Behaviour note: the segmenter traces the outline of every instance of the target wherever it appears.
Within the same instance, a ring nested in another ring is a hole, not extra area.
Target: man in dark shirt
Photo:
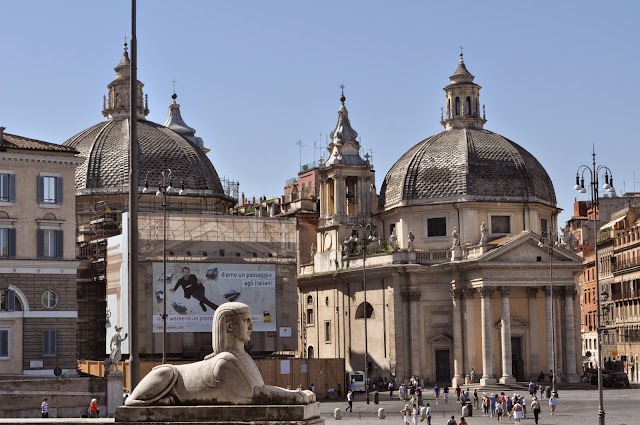
[[[208,306],[214,310],[219,306],[212,302],[205,297],[205,289],[203,284],[199,282],[196,276],[190,273],[189,267],[183,267],[182,272],[183,276],[179,279],[174,287],[169,291],[174,292],[181,286],[183,289],[185,298],[189,299],[192,297],[199,301],[202,309],[205,313],[207,310],[205,306]]]

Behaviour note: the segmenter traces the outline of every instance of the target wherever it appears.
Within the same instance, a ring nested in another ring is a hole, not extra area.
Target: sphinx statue
[[[125,406],[174,405],[178,406],[201,405],[241,405],[245,404],[300,405],[310,404],[316,402],[314,392],[301,390],[290,390],[265,384],[255,362],[244,349],[244,343],[249,341],[253,327],[250,308],[245,304],[237,302],[227,302],[217,308],[213,317],[212,332],[213,353],[207,356],[202,361],[183,365],[160,365],[155,367],[141,381],[126,400]]]

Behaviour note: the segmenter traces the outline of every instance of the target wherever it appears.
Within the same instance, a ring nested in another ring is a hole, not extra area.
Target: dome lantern
[[[473,82],[475,77],[468,70],[464,62],[463,54],[461,51],[458,67],[450,77],[450,84],[444,88],[446,95],[446,115],[441,118],[441,123],[446,130],[457,128],[469,128],[482,129],[486,119],[480,113],[480,109],[479,92],[482,87]]]
[[[103,102],[103,109],[102,114],[109,120],[128,118],[129,114],[130,66],[127,43],[125,41],[123,54],[121,60],[114,69],[116,72],[116,77],[108,86],[109,91],[108,96]],[[149,113],[148,100],[143,94],[142,89],[145,85],[139,81],[137,82],[138,100],[137,115],[139,119],[144,119]],[[144,105],[143,98],[145,99]]]

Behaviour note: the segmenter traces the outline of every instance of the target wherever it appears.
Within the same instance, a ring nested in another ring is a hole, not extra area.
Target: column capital
[[[464,291],[463,289],[451,288],[450,291],[451,296],[452,300],[461,299],[462,299],[463,295],[464,295]]]
[[[526,289],[527,297],[530,298],[536,298],[539,291],[539,288],[535,287],[527,287]]]
[[[566,286],[564,287],[565,297],[569,297],[574,298],[577,296],[578,292],[575,287],[571,286]]]
[[[421,291],[411,290],[403,290],[405,291],[401,291],[401,297],[403,301],[420,301],[421,297]]]
[[[409,291],[404,290],[402,291],[401,292],[401,297],[402,301],[408,301],[410,300],[410,296],[411,292]]]
[[[485,288],[484,286],[477,289],[478,293],[480,294],[482,298],[487,298],[491,297],[492,293],[494,292],[492,288],[486,287]]]
[[[410,291],[409,296],[409,300],[412,301],[420,301],[421,297],[421,291]]]
[[[554,296],[558,296],[561,295],[561,289],[556,286],[554,286],[553,289],[553,294]],[[551,289],[549,286],[545,286],[544,288],[545,296],[549,297],[550,295],[551,297]]]
[[[501,286],[499,287],[498,288],[498,292],[499,291],[502,298],[508,297],[510,295],[512,288],[509,286]]]
[[[476,288],[465,288],[461,291],[463,291],[464,295],[465,298],[469,299],[473,299],[478,292]]]

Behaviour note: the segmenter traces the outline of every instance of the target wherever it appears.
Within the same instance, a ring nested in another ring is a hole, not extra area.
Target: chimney
[[[0,126],[0,143],[3,139],[3,135],[5,128],[6,127]]]

